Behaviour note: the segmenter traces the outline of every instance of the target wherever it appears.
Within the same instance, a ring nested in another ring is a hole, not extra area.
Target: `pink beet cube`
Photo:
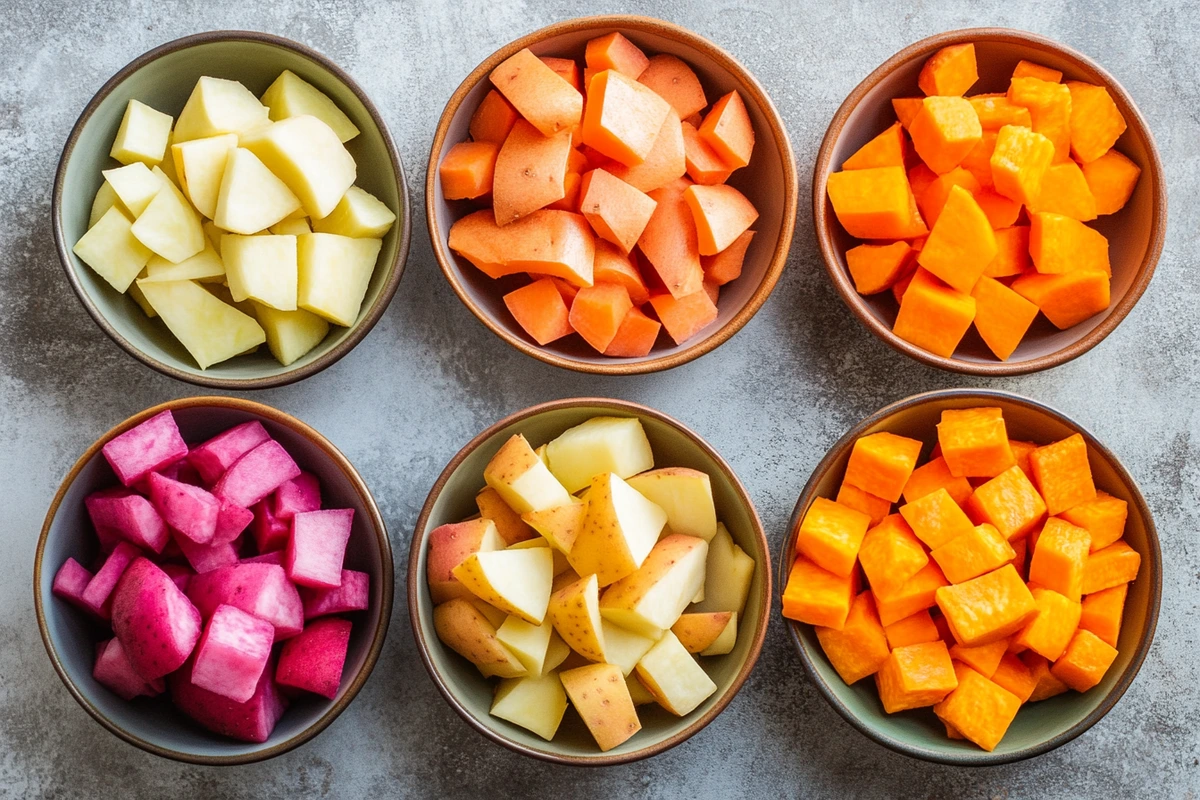
[[[365,610],[369,607],[369,575],[365,572],[350,570],[342,570],[340,587],[330,589],[317,589],[301,588],[300,593],[303,603],[305,620],[333,614]]]
[[[221,505],[217,498],[202,488],[172,480],[156,473],[149,475],[150,500],[168,526],[196,544],[205,545],[213,540]]]
[[[132,486],[151,472],[174,462],[188,454],[188,448],[181,435],[170,410],[166,410],[109,441],[101,451],[123,485]]]
[[[349,621],[337,617],[313,621],[297,636],[285,643],[282,648],[276,673],[276,680],[280,685],[305,690],[332,699],[337,695],[347,654],[351,625]]]
[[[246,703],[238,703],[197,686],[192,682],[193,664],[190,660],[168,678],[172,702],[185,714],[210,731],[242,741],[261,743],[267,741],[287,706],[287,700],[279,691],[273,678],[274,672],[270,665],[263,670],[252,697]]]
[[[316,476],[308,472],[302,472],[299,476],[283,483],[275,492],[273,496],[272,511],[277,518],[288,521],[297,513],[320,510],[321,506],[320,484]]]
[[[190,584],[190,580],[195,574],[193,570],[189,567],[181,564],[171,563],[165,563],[158,566],[173,580],[180,590],[186,593]]]
[[[284,566],[284,550],[277,550],[241,559],[240,563],[246,564],[261,563],[273,564],[277,566]]]
[[[221,605],[216,608],[196,648],[192,672],[192,683],[199,687],[239,703],[247,702],[254,695],[258,682],[270,657],[275,628],[269,623],[230,605]]]
[[[85,606],[102,619],[109,619],[111,615],[111,597],[120,579],[128,567],[140,554],[139,550],[126,542],[121,542],[116,547],[85,588],[81,599]]]
[[[52,586],[52,594],[90,613],[97,613],[83,601],[83,595],[87,586],[93,578],[93,574],[73,558],[69,558],[62,565],[56,574]]]
[[[251,530],[258,552],[263,553],[285,548],[290,537],[291,531],[290,521],[279,519],[272,510],[272,503],[268,500],[263,500],[256,504],[252,510],[254,516]]]
[[[209,619],[221,605],[230,605],[272,624],[276,642],[296,635],[302,630],[304,621],[303,605],[299,594],[281,566],[268,563],[250,563],[240,562],[197,575],[190,582],[188,596],[205,620]]]
[[[234,504],[226,500],[219,500],[220,505],[213,537],[211,543],[218,544],[232,542],[247,528],[254,518],[254,513],[249,509]]]
[[[281,484],[298,476],[302,472],[281,444],[273,440],[268,440],[249,452],[231,466],[214,486],[213,492],[218,498],[222,498],[248,509],[276,490]]]
[[[165,691],[165,682],[161,677],[148,682],[135,671],[118,639],[114,638],[97,645],[93,674],[94,679],[111,690],[124,700],[130,701],[139,696],[154,697]]]
[[[125,570],[112,596],[112,627],[136,672],[148,681],[161,677],[179,668],[192,652],[201,633],[201,615],[175,583],[163,570],[145,558],[138,558]]]
[[[196,573],[201,574],[227,565],[236,563],[239,559],[236,541],[218,544],[196,544],[183,535],[177,535],[172,538],[179,547],[189,564]]]
[[[116,545],[116,541],[123,540],[156,553],[161,553],[169,538],[165,522],[149,500],[127,489],[117,488],[95,492],[85,499],[85,505],[95,528],[102,541],[102,549],[108,552]],[[107,540],[112,542],[110,547],[103,547]]]
[[[218,481],[225,471],[244,455],[271,438],[259,421],[251,421],[233,427],[194,448],[187,456],[188,462],[195,468],[203,482],[210,486]]]
[[[292,532],[285,555],[285,566],[292,581],[300,585],[312,588],[335,588],[340,586],[345,551],[351,533],[354,509],[331,509],[327,510],[298,513],[293,517]]]

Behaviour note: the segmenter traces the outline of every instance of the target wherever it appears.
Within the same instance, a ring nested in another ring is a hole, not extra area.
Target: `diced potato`
[[[700,652],[701,656],[708,656],[723,655],[732,652],[737,640],[738,624],[738,616],[735,611],[718,637],[710,646]]]
[[[629,631],[607,620],[601,621],[605,645],[605,661],[621,668],[623,675],[628,676],[632,673],[636,665],[655,643],[655,639]]]
[[[204,76],[198,80],[177,121],[174,132],[174,141],[178,143],[230,133],[239,133],[269,122],[268,109],[260,103],[248,89],[239,82]]]
[[[132,227],[133,234],[145,245],[160,256],[174,263],[178,263],[195,255],[203,250],[205,240],[200,217],[181,192],[164,174],[159,171],[151,174],[160,182],[160,190],[140,214]]]
[[[490,714],[525,728],[547,740],[552,740],[561,722],[567,706],[566,694],[558,674],[551,672],[543,676],[507,679],[502,681],[497,689]]]
[[[288,366],[305,355],[323,341],[329,330],[329,322],[310,312],[300,309],[293,311],[282,311],[258,304],[255,315],[265,331],[268,348],[274,357],[284,366]]]
[[[148,318],[153,319],[158,317],[157,313],[151,305],[135,280],[128,288],[127,293],[131,299],[133,299],[146,315]]]
[[[203,369],[252,349],[265,341],[265,333],[255,320],[223,302],[197,283],[190,281],[171,282],[143,282],[139,285],[147,300],[171,331]]]
[[[306,217],[299,218],[286,218],[272,226],[268,229],[270,233],[281,235],[299,235],[312,232]]]
[[[298,305],[339,325],[350,326],[357,320],[382,244],[380,239],[357,239],[330,234],[314,233],[297,236],[299,270]]]
[[[111,207],[75,244],[73,251],[76,255],[119,292],[125,292],[145,266],[152,254],[132,233],[132,222],[118,207]]]
[[[111,184],[106,180],[101,185],[94,198],[90,213],[88,227],[92,228],[108,210],[116,205],[128,218],[133,216],[119,199]]]
[[[172,159],[180,185],[197,210],[204,216],[210,219],[215,217],[218,197],[229,153],[237,144],[237,136],[232,133],[174,144],[171,148]]]
[[[719,611],[733,611],[742,617],[755,568],[755,560],[733,542],[729,533],[723,524],[718,523],[718,531],[709,544],[706,567],[705,588],[705,598],[690,610],[698,612]]]
[[[251,299],[269,307],[284,311],[296,311],[298,278],[297,257],[297,237],[288,235],[245,236],[230,234],[222,238],[222,257],[231,294],[235,301]]]
[[[213,222],[224,230],[241,234],[254,234],[279,222],[301,206],[297,196],[251,152],[241,148],[235,148],[228,154],[216,202]]]
[[[351,186],[331,213],[325,218],[316,220],[313,225],[313,230],[358,238],[381,238],[390,230],[397,216],[381,201],[369,193],[356,186]]]
[[[316,117],[306,115],[282,120],[241,136],[241,146],[251,151],[297,195],[308,215],[317,220],[330,214],[354,182],[357,174],[355,161],[330,127]]]
[[[155,176],[145,164],[137,162],[126,166],[105,170],[102,173],[106,181],[111,185],[117,196],[134,218],[138,218],[163,187],[161,179]]]
[[[705,671],[679,641],[673,632],[667,631],[659,642],[641,659],[636,668],[639,677],[658,703],[669,712],[678,716],[686,716],[716,691],[717,687]]]
[[[110,152],[111,157],[124,165],[140,162],[148,166],[154,166],[164,159],[171,130],[173,119],[170,115],[158,111],[134,99],[130,99]]]
[[[667,524],[671,532],[711,540],[716,533],[717,519],[709,475],[690,468],[668,467],[649,471],[632,477],[628,481],[629,485],[662,508],[667,514]]]
[[[202,224],[202,228],[207,238],[217,252],[220,253],[221,243],[223,237],[227,232],[220,228],[210,220],[205,220]]]
[[[640,421],[632,417],[595,417],[580,425],[566,431],[548,444],[547,451],[550,469],[569,492],[574,493],[589,485],[596,474],[611,472],[624,479],[653,468],[653,453]]]
[[[225,280],[225,267],[218,253],[209,241],[205,239],[204,248],[197,254],[176,264],[156,255],[151,257],[141,278],[158,282],[182,280],[219,281]]]
[[[315,116],[329,126],[343,143],[358,136],[360,131],[349,118],[327,95],[289,70],[285,70],[262,95],[261,102],[268,107],[271,120],[276,121],[303,115]]]

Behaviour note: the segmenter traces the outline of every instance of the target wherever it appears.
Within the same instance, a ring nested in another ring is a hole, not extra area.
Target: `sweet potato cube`
[[[699,134],[698,130],[688,122],[681,122],[681,129],[683,138],[686,169],[690,178],[698,184],[705,185],[723,184],[734,171],[721,157]]]
[[[964,737],[988,752],[993,751],[1000,742],[1014,719],[1021,705],[1020,697],[968,667],[958,670],[957,686],[945,699],[934,706],[934,711],[938,718],[961,733]]]
[[[1005,638],[1021,629],[1038,611],[1032,595],[1013,567],[1009,564],[977,578],[959,584],[938,588],[935,600],[948,621],[957,642],[969,646],[986,644]]]
[[[1029,225],[1018,225],[994,231],[997,247],[997,254],[985,269],[983,275],[992,278],[1003,278],[1022,274],[1032,269],[1029,254]]]
[[[1090,631],[1112,647],[1118,646],[1123,610],[1128,590],[1128,583],[1123,583],[1119,585],[1101,590],[1083,598],[1078,628]]]
[[[906,144],[903,127],[897,122],[861,147],[842,164],[842,170],[848,170],[905,165]]]
[[[827,571],[802,556],[796,559],[789,576],[782,599],[783,617],[800,622],[839,630],[844,627],[853,601],[857,593],[856,575],[839,576]]]
[[[1070,149],[1075,158],[1084,163],[1095,161],[1109,151],[1127,127],[1126,121],[1105,87],[1076,81],[1069,81],[1065,84],[1069,91],[1071,99],[1070,124]]]
[[[1087,530],[1091,536],[1090,548],[1092,552],[1105,548],[1122,538],[1128,513],[1128,503],[1097,489],[1095,499],[1074,506],[1058,515],[1064,520]]]
[[[1016,464],[1027,476],[1031,476],[1032,472],[1029,457],[1032,452],[1038,448],[1037,443],[1010,439],[1010,447],[1016,459]]]
[[[904,487],[903,498],[905,502],[912,502],[928,495],[940,488],[945,488],[956,504],[963,506],[974,491],[966,477],[956,477],[951,474],[944,458],[939,455],[915,469]]]
[[[947,174],[952,174],[958,170],[962,170],[969,173],[976,181],[979,188],[972,191],[976,194],[983,189],[991,190],[994,186],[994,179],[991,172],[991,157],[995,149],[997,134],[995,130],[984,129],[980,140],[956,169]]]
[[[950,647],[950,653],[952,660],[965,664],[989,679],[997,668],[1002,658],[1007,651],[1010,642],[1006,639],[1002,639],[985,645],[970,647],[959,644],[955,644]]]
[[[1038,681],[1029,668],[1015,654],[1008,652],[1002,657],[998,666],[990,677],[993,682],[1014,694],[1023,703],[1028,701],[1036,688]]]
[[[877,587],[872,588],[882,624],[888,625],[912,615],[920,611],[932,608],[935,604],[937,591],[948,584],[939,567],[934,562],[930,562],[910,579],[897,588],[883,592]]]
[[[1096,213],[1100,215],[1113,214],[1123,208],[1130,198],[1139,178],[1142,169],[1127,157],[1113,149],[1095,160],[1081,165],[1083,173],[1096,204]]]
[[[1054,159],[1054,145],[1048,138],[1028,128],[1012,125],[1005,125],[999,129],[994,150],[991,159],[991,165],[995,190],[1000,194],[1022,204],[1036,201],[1044,175]]]
[[[1028,581],[1028,572],[1027,568],[1028,560],[1027,556],[1029,550],[1027,538],[1023,538],[1009,544],[1013,545],[1014,557],[1011,562],[1023,580]]]
[[[633,307],[628,311],[619,328],[616,335],[611,341],[605,351],[605,355],[617,357],[644,357],[652,350],[662,326],[642,312],[639,308]]]
[[[1077,270],[1069,273],[1051,274],[1030,273],[1019,277],[1010,285],[1012,289],[1037,305],[1050,322],[1060,329],[1067,329],[1107,309],[1111,301],[1111,282],[1108,273],[1096,270]]]
[[[1056,660],[1050,668],[1051,674],[1069,687],[1080,692],[1084,692],[1099,684],[1117,656],[1117,650],[1090,631],[1079,629],[1060,658]]]
[[[584,173],[581,180],[579,209],[599,237],[618,246],[627,255],[638,242],[657,205],[657,201],[601,168]]]
[[[619,32],[614,32],[588,41],[585,50],[585,62],[589,70],[596,72],[607,70],[615,70],[633,80],[637,80],[649,65],[649,59],[640,48]]]
[[[915,275],[918,269],[911,269],[911,271],[906,271],[897,281],[893,286],[891,292],[898,305],[903,302],[903,298]],[[914,261],[913,267],[916,266]]]
[[[490,142],[498,147],[504,142],[516,121],[520,116],[516,110],[499,92],[493,89],[487,93],[473,115],[469,124],[469,131],[472,141],[479,143]]]
[[[747,230],[723,251],[711,256],[701,256],[701,263],[706,281],[722,286],[735,280],[741,275],[746,253],[755,234],[754,230]]]
[[[669,294],[652,295],[649,302],[668,334],[676,344],[681,344],[690,339],[717,319],[718,309],[708,292],[702,286],[700,290],[689,295],[677,298]]]
[[[1096,202],[1080,166],[1073,161],[1068,161],[1052,165],[1044,174],[1037,199],[1029,208],[1030,212],[1043,212],[1062,215],[1080,221],[1090,221],[1097,217]]]
[[[1011,227],[1019,220],[1022,205],[989,189],[983,189],[975,195],[975,201],[987,219],[993,230]]]
[[[1034,585],[1031,591],[1038,612],[1013,639],[1017,648],[1034,652],[1052,661],[1057,659],[1068,645],[1080,621],[1081,607],[1079,601],[1074,601],[1055,591]]]
[[[704,276],[700,261],[698,236],[691,211],[683,195],[692,184],[684,179],[679,179],[648,193],[657,205],[638,242],[639,247],[673,298],[682,298],[701,291]]]
[[[923,100],[922,107],[912,122],[909,129],[915,151],[926,164],[937,174],[943,174],[958,166],[978,143],[982,136],[982,129],[977,115],[969,102],[962,97],[940,96],[930,96]]]
[[[919,162],[909,169],[906,174],[914,197],[921,197],[927,190],[934,182],[940,177],[930,169],[923,162]],[[946,191],[948,195],[948,187]]]
[[[694,184],[686,189],[683,196],[691,211],[697,231],[700,255],[713,255],[727,248],[758,219],[758,213],[751,202],[737,189],[726,185],[705,186]]]
[[[1083,577],[1082,594],[1088,595],[1135,580],[1140,569],[1141,555],[1127,544],[1123,539],[1111,545],[1088,555]]]
[[[540,345],[544,345],[570,334],[573,330],[568,320],[568,309],[552,279],[543,278],[505,295],[503,299],[510,312],[525,331]]]
[[[1024,537],[1045,517],[1046,509],[1044,501],[1026,475],[1017,464],[978,487],[965,504],[965,510],[975,523],[987,523],[995,527],[1002,536],[1011,541]]]
[[[1012,78],[1031,77],[1038,78],[1045,81],[1057,83],[1061,82],[1063,75],[1061,71],[1056,70],[1025,60],[1020,60],[1014,69]]]
[[[490,75],[491,82],[522,116],[526,120],[545,136],[550,137],[560,132],[573,130],[580,122],[583,110],[583,95],[526,48],[497,66]]]
[[[1028,702],[1038,702],[1068,691],[1069,687],[1050,672],[1050,662],[1042,656],[1032,652],[1025,652],[1020,655],[1020,659],[1027,667],[1036,682],[1034,690],[1029,698]]]
[[[974,529],[972,522],[944,488],[939,488],[931,493],[900,507],[900,513],[916,535],[924,544],[932,549],[938,548],[961,536],[972,533]]]
[[[1094,500],[1097,495],[1088,458],[1087,445],[1081,434],[1077,433],[1060,441],[1037,448],[1029,455],[1033,481],[1045,501],[1049,515],[1055,516],[1080,504]]]
[[[539,59],[553,71],[574,88],[578,91],[582,92],[581,72],[578,63],[574,59],[542,56]]]
[[[809,507],[798,529],[796,540],[796,548],[799,553],[823,568],[841,576],[850,575],[854,569],[860,546],[871,521],[867,515],[824,498],[817,498]]]
[[[968,294],[998,251],[992,227],[970,192],[958,185],[951,187],[948,199],[917,258],[920,265],[957,290]]]
[[[451,228],[448,241],[450,248],[493,278],[520,272],[528,272],[559,277],[578,286],[591,285],[595,238],[589,225],[581,215],[557,210],[540,210],[503,227],[497,226],[492,209],[485,209],[468,215],[456,221]]]
[[[990,478],[998,475],[1014,465],[1015,461],[1009,442],[1001,408],[970,408],[966,409],[948,409],[943,412],[937,428],[939,444],[951,473],[957,476]]]
[[[517,120],[496,157],[492,186],[494,211],[498,225],[503,226],[561,199],[565,196],[565,179],[571,147],[571,134],[566,131],[550,136],[544,136],[526,120]]]
[[[961,583],[984,574],[1011,562],[1015,557],[1015,552],[1007,540],[994,526],[985,523],[931,551],[930,556],[936,561],[946,577],[953,584]]]
[[[929,564],[929,559],[920,542],[899,513],[887,516],[868,530],[860,546],[858,556],[866,577],[877,596],[892,595]]]
[[[877,685],[881,702],[886,713],[890,714],[910,709],[936,705],[958,685],[954,670],[945,642],[936,641],[895,648],[876,675]]]
[[[992,278],[983,276],[978,281],[971,293],[977,304],[974,324],[984,342],[999,360],[1007,360],[1018,346],[1039,312],[1038,307],[1008,287]]]
[[[1059,214],[1036,212],[1031,214],[1030,245],[1030,254],[1037,271],[1044,274],[1053,274],[1077,271],[1100,271],[1111,276],[1107,239],[1096,230],[1075,219]]]
[[[1046,588],[1053,590],[1078,603],[1082,595],[1083,574],[1089,551],[1090,535],[1086,530],[1056,517],[1051,517],[1047,521],[1033,551],[1029,574],[1030,581]]]
[[[683,177],[686,172],[686,159],[685,144],[678,115],[670,109],[660,128],[649,153],[641,163],[631,166],[609,159],[593,151],[604,163],[589,164],[596,167],[602,167],[638,190],[649,193]]]
[[[924,98],[920,97],[912,97],[910,98],[893,98],[891,102],[895,113],[903,129],[907,131],[910,127],[912,121],[922,108]]]
[[[649,300],[649,289],[630,256],[620,251],[617,246],[603,240],[597,240],[593,268],[593,279],[595,283],[610,283],[626,287],[634,306],[640,306]]]
[[[1012,103],[1005,94],[980,94],[967,98],[976,112],[984,131],[997,131],[1006,125],[1032,128],[1032,118],[1027,108]]]
[[[865,491],[892,502],[899,501],[905,485],[913,471],[922,448],[920,441],[886,432],[880,432],[859,438],[855,443],[848,461],[844,481]]]
[[[877,525],[891,513],[891,501],[876,496],[848,483],[842,482],[835,500],[839,505],[856,510],[864,514],[869,518],[871,527]]]
[[[703,88],[697,76],[688,64],[675,56],[667,54],[659,54],[649,58],[648,64],[638,80],[670,103],[681,119],[686,119],[701,111],[708,105]]]
[[[449,150],[439,166],[439,175],[444,195],[447,200],[470,199],[480,197],[492,191],[494,174],[499,147],[494,142],[461,142],[455,145]]]
[[[589,81],[581,135],[582,142],[609,157],[630,166],[642,163],[651,152],[663,123],[671,109],[670,104],[648,88],[619,72],[610,69],[595,73]]]
[[[1032,120],[1032,130],[1046,137],[1054,145],[1054,159],[1055,163],[1065,161],[1070,157],[1072,102],[1072,95],[1067,86],[1033,77],[1016,77],[1009,83],[1008,98],[1011,102],[1029,109]]]
[[[890,652],[884,631],[879,619],[871,592],[863,591],[854,601],[842,629],[817,626],[815,632],[824,652],[843,681],[849,685],[876,673],[888,658]]]
[[[978,75],[974,43],[965,43],[944,47],[926,61],[918,77],[918,86],[926,96],[940,95],[961,97],[978,81]]]
[[[973,320],[976,312],[974,298],[948,285],[927,270],[922,268],[917,270],[903,292],[899,310],[893,329],[895,334],[906,341],[944,357],[951,357]]]
[[[608,284],[597,284],[580,289],[572,304],[569,313],[569,323],[596,351],[603,353],[615,337],[626,314],[632,307],[628,292],[623,286]]]
[[[827,182],[827,191],[839,222],[851,236],[862,239],[900,239],[923,235],[920,231],[924,228],[907,174],[902,167],[882,167],[878,168],[845,171],[831,174]]]
[[[950,196],[951,190],[954,186],[960,186],[973,196],[982,191],[981,183],[972,172],[960,166],[942,175],[934,177],[918,195],[914,190],[922,217],[928,226],[934,227]]]
[[[922,610],[883,628],[890,649],[915,644],[937,641],[941,638],[937,627],[928,610]]]
[[[743,167],[750,163],[755,140],[754,128],[745,105],[739,93],[735,90],[717,100],[699,127],[699,134],[720,156],[728,165],[735,169]]]

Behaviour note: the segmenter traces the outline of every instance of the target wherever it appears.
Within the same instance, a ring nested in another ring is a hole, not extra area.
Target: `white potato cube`
[[[710,542],[706,560],[705,583],[705,597],[689,610],[696,612],[710,612],[731,611],[742,617],[755,569],[755,560],[733,542],[730,534],[723,524],[718,523],[716,534]]]
[[[128,103],[110,153],[111,157],[125,165],[140,162],[153,167],[164,159],[172,126],[173,118],[169,115],[158,111],[132,98]]]
[[[88,227],[91,228],[111,208],[115,206],[121,210],[128,217],[132,218],[132,215],[120,200],[111,184],[106,179],[101,185],[94,198],[90,213]]]
[[[147,300],[170,330],[193,357],[202,369],[251,350],[265,341],[265,333],[255,320],[219,299],[199,284],[191,281],[162,282],[144,281],[139,284]]]
[[[706,473],[693,469],[681,467],[666,467],[641,473],[628,479],[629,485],[662,508],[667,514],[667,526],[671,532],[711,540],[716,533],[717,519],[710,478]]]
[[[337,135],[340,141],[344,143],[359,135],[360,131],[349,118],[326,94],[288,70],[284,70],[261,97],[261,102],[268,107],[270,119],[276,121],[303,115],[313,116],[325,122]]]
[[[254,314],[266,333],[268,347],[273,356],[284,366],[288,366],[305,355],[322,342],[328,333],[330,325],[325,319],[302,309],[291,311],[281,311],[258,303]]]
[[[574,493],[589,485],[596,474],[612,472],[621,478],[627,478],[653,468],[653,453],[640,421],[633,417],[595,417],[566,431],[548,444],[547,451],[550,469],[569,492]]]
[[[218,136],[192,140],[172,145],[172,160],[181,187],[198,211],[210,220],[215,217],[219,192],[229,152],[237,146],[237,136],[232,133]]]
[[[228,154],[212,221],[219,227],[230,232],[249,235],[267,229],[301,207],[300,199],[250,151],[236,147]]]
[[[331,213],[323,219],[316,220],[313,225],[313,231],[333,233],[358,238],[381,238],[390,230],[397,216],[381,201],[369,193],[356,186],[351,186]]]
[[[380,239],[357,239],[330,234],[313,233],[297,236],[299,269],[298,306],[328,319],[332,323],[348,327],[357,320],[382,244]]]
[[[304,218],[285,218],[268,229],[270,233],[281,235],[299,235],[313,232],[312,231],[305,216]]]
[[[605,619],[601,622],[605,646],[605,661],[620,667],[624,676],[630,676],[636,665],[655,643],[655,639],[625,629]]]
[[[163,187],[162,179],[154,174],[144,163],[136,162],[129,165],[102,171],[104,178],[111,186],[126,209],[130,211],[134,219],[140,216],[146,208]]]
[[[112,207],[78,240],[72,250],[78,257],[119,292],[124,293],[149,261],[152,254],[132,233],[132,221],[118,208]]]
[[[129,285],[127,292],[128,296],[138,305],[148,318],[155,319],[158,315],[141,290],[136,281]]]
[[[705,671],[679,641],[673,632],[667,631],[659,642],[641,659],[636,668],[639,677],[659,704],[669,712],[681,717],[687,715],[716,691],[717,687]]]
[[[508,616],[497,631],[497,639],[508,648],[522,664],[531,677],[540,677],[545,671],[544,665],[554,627],[547,620],[539,625],[533,625],[514,616]]]
[[[171,262],[178,263],[195,255],[203,249],[206,240],[201,224],[201,218],[180,191],[160,170],[152,174],[162,187],[134,222],[132,229],[134,235],[151,250]]]
[[[145,269],[145,274],[141,278],[158,282],[182,280],[223,281],[226,273],[223,262],[211,243],[206,238],[201,252],[179,263],[173,263],[157,255],[152,256]]]
[[[543,676],[507,679],[502,681],[497,689],[491,710],[492,715],[527,729],[548,741],[553,740],[567,707],[567,697],[558,674],[553,672]]]
[[[331,128],[316,117],[305,115],[282,120],[241,136],[240,145],[251,151],[298,196],[307,214],[315,220],[323,218],[332,212],[348,189],[353,185],[357,174],[355,161]]]
[[[223,237],[221,254],[225,267],[228,285],[233,299],[238,302],[249,299],[282,311],[296,311],[298,278],[297,257],[297,237],[285,235],[246,236],[230,234]]]
[[[239,82],[205,76],[199,79],[180,114],[174,130],[174,141],[178,143],[230,133],[239,133],[263,124],[268,121],[268,109],[259,102],[249,90]]]

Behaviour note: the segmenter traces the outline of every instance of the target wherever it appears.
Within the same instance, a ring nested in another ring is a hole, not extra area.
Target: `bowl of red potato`
[[[946,390],[914,396],[880,410],[847,433],[822,460],[799,499],[781,557],[786,579],[781,601],[792,639],[814,683],[839,714],[873,740],[908,756],[955,765],[998,764],[1036,756],[1070,741],[1101,719],[1130,687],[1152,643],[1161,592],[1161,554],[1153,519],[1142,493],[1116,457],[1083,428],[1056,410],[1016,395],[984,390]]]
[[[661,20],[621,15],[570,20],[544,28],[503,47],[478,66],[451,97],[435,132],[426,185],[427,216],[436,257],[456,294],[487,327],[514,347],[544,362],[580,371],[605,374],[645,373],[674,367],[711,351],[739,330],[767,299],[785,264],[794,225],[797,171],[783,122],[761,85],[728,53],[694,33]]]
[[[1166,191],[1154,138],[1132,98],[1115,79],[1087,57],[1043,37],[1011,29],[987,28],[947,32],[915,43],[888,60],[858,86],[838,110],[822,144],[814,174],[814,219],[822,254],[838,292],[857,317],[890,346],[925,363],[952,371],[985,375],[1022,374],[1052,367],[1084,354],[1111,333],[1139,299],[1152,277],[1166,231]]]

